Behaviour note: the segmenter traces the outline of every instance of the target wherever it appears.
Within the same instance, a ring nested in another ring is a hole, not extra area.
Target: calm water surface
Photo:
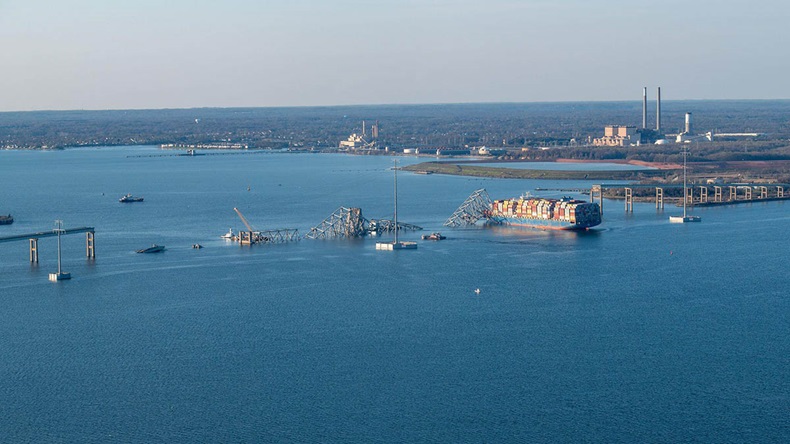
[[[0,236],[50,229],[57,218],[69,226],[96,226],[97,259],[86,261],[83,234],[63,237],[64,268],[75,278],[55,285],[46,279],[56,267],[55,239],[40,240],[40,264],[30,266],[26,241],[0,244],[0,441],[20,442],[787,442],[790,437],[790,314],[787,269],[790,246],[790,207],[784,202],[696,210],[702,224],[672,225],[651,204],[637,204],[632,216],[622,212],[622,202],[606,201],[604,225],[588,233],[562,233],[509,229],[442,229],[442,223],[472,191],[485,187],[494,199],[516,196],[539,187],[585,188],[590,182],[519,181],[399,174],[399,219],[448,235],[446,242],[421,242],[418,251],[375,252],[373,239],[346,241],[304,241],[287,245],[241,247],[218,239],[230,227],[242,227],[232,208],[238,207],[256,228],[297,228],[303,233],[341,206],[358,206],[371,219],[393,215],[391,157],[296,154],[261,154],[188,157],[127,157],[162,153],[153,147],[123,147],[49,152],[0,152],[0,214],[13,213],[17,222],[0,228]],[[132,251],[156,243],[168,246],[165,254],[139,255]],[[146,197],[141,204],[120,204],[117,199],[126,192]]]

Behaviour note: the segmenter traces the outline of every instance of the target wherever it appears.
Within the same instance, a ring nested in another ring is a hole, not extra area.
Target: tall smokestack
[[[685,115],[685,133],[687,134],[691,134],[692,130],[692,114],[688,111]]]
[[[362,124],[362,137],[365,137],[366,135],[365,121],[363,119]]]
[[[660,133],[661,129],[661,88],[657,86],[657,105],[656,126],[656,130],[659,134]]]
[[[643,87],[643,98],[642,119],[643,117],[642,124],[642,128],[646,130],[647,120],[647,87]]]

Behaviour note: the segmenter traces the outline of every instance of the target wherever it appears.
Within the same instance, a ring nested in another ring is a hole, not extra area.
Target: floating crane
[[[261,236],[260,237],[260,233],[255,231],[247,220],[237,207],[233,208],[247,229],[247,232],[239,232],[238,237],[239,243],[243,245],[251,245],[257,242]]]
[[[248,231],[252,232],[255,231],[251,226],[248,221],[244,216],[238,209],[234,207],[233,209],[237,214],[244,224],[248,230]]]
[[[281,243],[299,241],[298,229],[278,229],[262,231],[256,231],[238,208],[233,208],[247,229],[247,231],[238,232],[237,241],[242,245],[251,245],[257,243]]]

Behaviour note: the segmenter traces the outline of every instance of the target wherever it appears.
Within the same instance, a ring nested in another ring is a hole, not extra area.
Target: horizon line
[[[19,110],[0,110],[0,114],[7,113],[67,112],[99,112],[122,111],[160,111],[226,109],[294,109],[317,108],[345,108],[368,107],[450,106],[467,105],[508,105],[531,104],[577,104],[636,103],[641,105],[642,99],[637,100],[606,100],[546,101],[523,101],[461,102],[408,103],[388,103],[313,105],[279,105],[257,106],[196,106],[192,107],[132,108],[62,108]],[[684,102],[769,102],[790,101],[790,98],[775,98],[771,99],[759,98],[713,99],[662,99],[661,103]],[[648,101],[655,102],[655,98]]]

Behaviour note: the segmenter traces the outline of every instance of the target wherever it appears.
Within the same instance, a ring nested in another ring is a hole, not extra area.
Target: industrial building
[[[593,145],[598,146],[628,146],[640,143],[641,135],[637,132],[637,128],[634,126],[624,126],[610,125],[605,127],[603,137],[593,139]]]
[[[362,134],[353,133],[345,140],[339,141],[339,149],[343,151],[350,151],[362,149],[368,149],[366,150],[377,149],[376,142],[379,136],[379,125],[378,120],[372,127],[370,136],[367,135],[365,122],[363,119],[362,124]]]

